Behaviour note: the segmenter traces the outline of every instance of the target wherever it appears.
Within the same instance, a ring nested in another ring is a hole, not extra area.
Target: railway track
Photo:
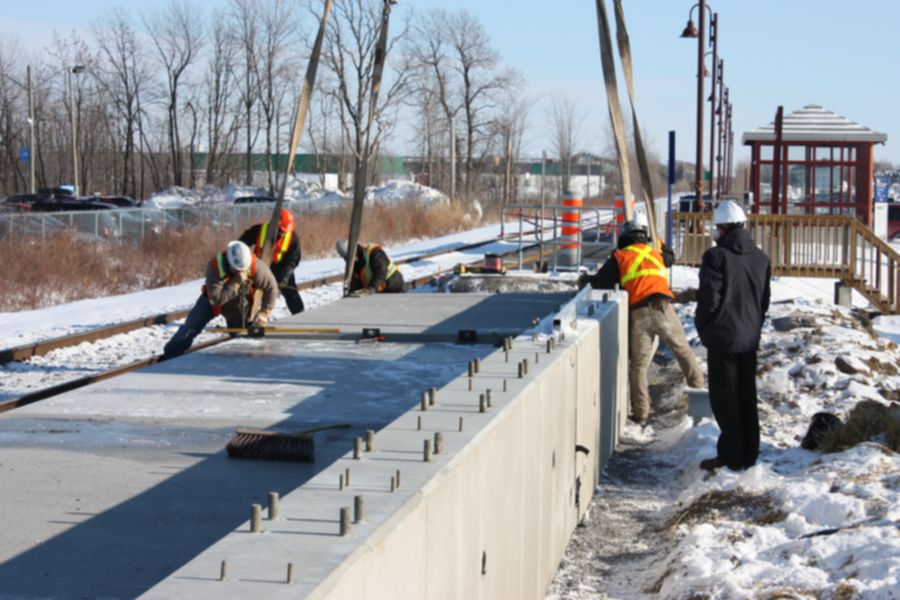
[[[0,351],[0,365],[16,361],[24,361],[45,355],[53,351],[84,343],[98,342],[113,336],[168,324],[187,316],[188,310],[179,310],[157,315],[120,323],[86,332],[38,342]],[[0,413],[4,412],[160,362],[162,356],[154,355],[147,358],[103,369],[98,372],[65,380],[7,400],[0,400]],[[457,252],[476,249],[498,241],[490,240],[455,247],[451,249],[412,256],[396,262],[400,264],[407,264],[432,258],[451,252]],[[299,290],[308,290],[341,282],[343,278],[339,273],[332,276],[305,281],[298,285]],[[229,336],[216,336],[215,338],[195,343],[188,352],[210,347],[228,340]],[[433,272],[412,279],[408,282],[412,288],[424,285],[434,280],[435,274]],[[538,258],[535,244],[522,247],[529,253],[522,259],[530,262]],[[518,258],[519,247],[502,254],[507,257],[512,256]]]

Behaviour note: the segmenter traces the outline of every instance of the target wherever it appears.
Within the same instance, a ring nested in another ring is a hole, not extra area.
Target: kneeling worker
[[[405,285],[402,274],[399,269],[382,248],[376,244],[370,244],[363,248],[362,244],[357,244],[352,270],[353,274],[350,284],[349,292],[351,296],[363,296],[378,293],[399,293],[405,291]],[[347,242],[340,240],[335,245],[337,252],[344,260],[348,260]]]
[[[226,251],[217,253],[208,264],[206,271],[206,281],[201,294],[185,321],[164,348],[164,358],[168,359],[183,354],[191,345],[194,339],[212,319],[220,314],[224,316],[228,327],[239,328],[250,322],[254,290],[258,288],[263,294],[261,308],[253,321],[255,325],[262,326],[267,323],[278,297],[278,285],[270,269],[252,253],[247,245],[239,241],[233,241],[228,244]]]
[[[688,343],[680,321],[671,305],[675,297],[669,286],[667,269],[674,261],[674,253],[660,244],[661,251],[651,246],[648,223],[645,216],[640,213],[626,223],[617,245],[617,249],[593,276],[580,278],[579,284],[589,283],[595,289],[611,289],[618,283],[629,295],[629,377],[632,414],[631,420],[641,424],[646,423],[651,409],[648,385],[648,373],[653,354],[654,336],[659,336],[672,351],[690,387],[704,388],[703,375]]]
[[[304,305],[297,288],[294,272],[301,259],[301,246],[299,237],[295,231],[294,217],[290,211],[282,209],[280,213],[279,230],[269,266],[277,282],[282,295],[291,314],[303,313]],[[254,225],[242,233],[239,240],[245,243],[253,252],[257,258],[261,257],[268,230],[268,222]]]

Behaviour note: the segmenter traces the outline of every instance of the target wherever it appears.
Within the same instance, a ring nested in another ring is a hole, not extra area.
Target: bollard
[[[351,531],[350,515],[350,511],[348,507],[340,507],[340,530],[339,532],[341,537],[345,537],[349,535]]]
[[[224,582],[227,578],[227,562],[224,560],[222,560],[220,566],[220,573],[219,580]]]
[[[278,518],[280,510],[280,498],[278,492],[269,492],[268,497],[268,520],[274,520]]]
[[[429,405],[433,406],[436,405],[436,395],[437,391],[435,387],[431,387],[428,391],[428,395]]]
[[[420,409],[423,411],[427,411],[428,409],[429,401],[428,396],[426,392],[421,393]]]
[[[354,440],[353,458],[357,460],[361,460],[362,448],[362,438],[356,437]]]
[[[432,462],[432,455],[431,440],[426,438],[423,445],[423,462]]]
[[[375,449],[375,432],[372,430],[366,430],[365,451],[368,452],[373,452]]]
[[[287,565],[286,584],[290,584],[294,583],[294,563],[288,563]]]
[[[361,495],[355,495],[354,498],[354,523],[360,523],[364,520],[365,516],[363,496]]]
[[[261,504],[251,504],[250,532],[257,533],[261,532]]]
[[[444,445],[443,432],[435,432],[434,437],[434,454],[442,454]]]

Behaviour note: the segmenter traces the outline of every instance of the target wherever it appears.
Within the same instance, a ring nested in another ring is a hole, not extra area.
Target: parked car
[[[34,203],[30,206],[33,212],[52,212],[75,211],[110,210],[116,208],[113,205],[97,201],[91,198],[86,198],[82,199],[69,196],[51,196]]]
[[[99,196],[95,197],[96,201],[114,205],[119,208],[136,208],[141,206],[142,202],[127,196]]]
[[[30,211],[33,204],[49,197],[47,194],[15,194],[6,197],[3,202],[4,209],[8,210],[23,211]]]
[[[271,197],[265,196],[245,196],[239,197],[234,199],[234,204],[244,204],[267,203],[275,203],[276,199]]]

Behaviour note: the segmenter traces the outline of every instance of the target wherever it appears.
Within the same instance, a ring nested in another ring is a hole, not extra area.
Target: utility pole
[[[27,67],[27,87],[29,111],[28,121],[29,127],[29,139],[30,187],[30,194],[36,194],[36,171],[35,167],[36,147],[36,142],[35,129],[36,123],[34,109],[32,69],[30,63]]]

